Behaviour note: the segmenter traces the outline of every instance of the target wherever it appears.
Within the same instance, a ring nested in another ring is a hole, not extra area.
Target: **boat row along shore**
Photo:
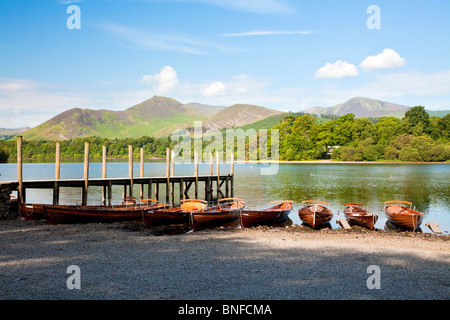
[[[249,228],[259,226],[276,226],[288,220],[293,208],[293,201],[286,200],[270,202],[266,209],[253,210],[245,208],[245,200],[237,198],[229,198],[221,199],[212,205],[206,201],[198,199],[186,199],[176,206],[163,203],[153,199],[144,199],[139,202],[135,197],[126,197],[119,205],[61,205],[39,204],[20,204],[20,211],[24,220],[46,220],[49,224],[98,223],[129,221],[141,221],[147,227],[153,227],[177,225],[186,226],[188,230],[198,230],[236,225],[242,228]],[[424,213],[417,211],[410,202],[398,200],[385,201],[384,211],[388,224],[396,230],[403,231],[419,231],[424,219]],[[315,230],[329,226],[334,214],[330,207],[330,203],[316,200],[304,200],[298,212],[298,216],[304,225]],[[346,203],[343,211],[345,218],[336,221],[345,229],[349,229],[356,225],[369,230],[376,230],[375,225],[378,220],[378,215],[364,208],[362,203]],[[430,222],[426,225],[436,234],[443,234],[436,223]]]

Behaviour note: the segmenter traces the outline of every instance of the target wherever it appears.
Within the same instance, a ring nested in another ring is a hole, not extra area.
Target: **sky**
[[[229,106],[238,103],[259,105],[279,110],[296,112],[317,106],[333,106],[355,97],[365,97],[410,106],[422,105],[431,110],[450,110],[450,2],[446,0],[417,1],[381,0],[319,0],[315,1],[283,0],[44,0],[37,1],[0,0],[0,128],[33,127],[72,107],[95,109],[124,110],[156,95],[170,97],[184,103],[196,102],[213,105]]]

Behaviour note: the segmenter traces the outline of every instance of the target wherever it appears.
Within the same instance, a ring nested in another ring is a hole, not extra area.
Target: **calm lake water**
[[[261,168],[268,168],[268,165],[258,164],[235,164],[235,197],[243,198],[246,202],[246,208],[253,208],[257,209],[266,207],[268,202],[279,200],[295,200],[293,211],[290,216],[293,224],[302,224],[297,213],[303,200],[319,200],[329,202],[335,215],[331,223],[332,229],[339,228],[335,220],[343,217],[343,204],[352,202],[363,203],[371,211],[380,214],[376,227],[380,229],[385,229],[386,218],[383,212],[384,201],[393,200],[403,200],[412,202],[418,210],[427,214],[420,229],[427,234],[431,232],[425,224],[431,221],[439,223],[441,231],[450,231],[450,164],[311,164],[280,164],[276,175],[261,175]],[[25,163],[23,168],[24,180],[54,179],[54,163]],[[83,163],[61,163],[61,179],[79,179],[83,178]],[[27,192],[27,203],[52,203],[52,190],[29,190]],[[128,162],[108,162],[108,177],[128,177]],[[60,203],[73,204],[81,199],[81,190],[76,188],[61,188]],[[161,177],[165,175],[165,162],[145,162],[145,176]],[[0,181],[16,181],[16,163],[5,163],[0,165]],[[175,167],[175,175],[193,175],[193,165],[178,163]],[[99,204],[101,200],[101,188],[89,187],[89,204]],[[90,178],[101,178],[101,163],[90,163]],[[122,187],[113,187],[113,203],[121,203]],[[199,175],[209,175],[209,164],[200,164]],[[221,174],[228,174],[230,169],[226,163],[220,166]],[[134,163],[134,176],[139,176],[139,163]],[[135,186],[134,194],[139,196],[139,186]],[[161,199],[165,199],[164,194],[165,188],[162,188]]]

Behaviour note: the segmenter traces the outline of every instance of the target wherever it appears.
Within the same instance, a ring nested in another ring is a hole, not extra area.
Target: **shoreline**
[[[450,161],[442,162],[418,162],[396,161],[351,161],[329,160],[294,160],[290,161],[280,160],[276,161],[268,160],[248,160],[244,161],[240,160],[235,160],[234,163],[237,164],[307,164],[450,164]],[[24,159],[24,163],[54,163],[54,158],[44,159]],[[61,159],[61,163],[83,163],[83,160],[70,159],[69,158],[65,159]],[[164,162],[167,160],[164,158],[145,158],[144,161],[157,162]],[[106,158],[112,162],[128,162],[128,158]],[[90,163],[101,163],[101,159],[90,159]],[[0,162],[0,164],[16,164],[16,161],[7,161],[5,162]],[[226,160],[228,161],[222,162],[222,164],[230,164],[230,161]],[[201,164],[209,164],[209,162],[198,162]],[[191,162],[185,164],[194,164],[193,159]],[[139,160],[139,158],[135,158],[132,160]]]
[[[49,225],[42,221],[9,220],[0,222],[0,240],[3,244],[0,259],[0,299],[87,300],[254,300],[430,300],[449,300],[450,236],[404,232],[370,231],[357,227],[350,230],[338,229],[313,230],[305,226],[277,227],[260,227],[248,229],[221,228],[171,235],[160,234],[160,229],[150,229],[137,222],[133,223]],[[71,265],[78,265],[81,271],[81,290],[68,290],[66,268]],[[381,273],[381,290],[372,290],[367,288],[368,266],[379,266]]]

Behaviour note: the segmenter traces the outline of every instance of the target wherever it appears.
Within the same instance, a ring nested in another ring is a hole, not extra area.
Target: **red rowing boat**
[[[300,209],[298,213],[301,220],[306,224],[310,226],[314,229],[321,227],[330,222],[333,216],[332,212],[329,208],[325,207],[331,205],[327,202],[312,200],[308,200],[306,201],[302,201],[302,203],[312,203]]]
[[[233,222],[237,221],[239,217],[239,212],[244,208],[245,204],[244,200],[236,198],[227,198],[218,200],[218,206],[198,211],[193,211],[191,214],[191,225],[192,229],[197,230],[205,228],[211,228],[215,227],[224,226]],[[222,205],[221,202],[226,202]]]
[[[345,206],[344,213],[348,221],[352,225],[357,225],[373,230],[375,229],[375,224],[378,219],[378,215],[377,215],[362,208],[365,205],[356,203],[349,203],[344,205]]]
[[[44,204],[19,204],[19,209],[22,216],[25,220],[40,220],[45,219],[44,210]]]
[[[261,210],[241,210],[240,221],[241,227],[246,228],[254,226],[263,225],[271,225],[285,221],[292,209],[293,205],[293,201],[276,201],[268,203],[270,205],[277,204],[271,207]]]
[[[207,202],[203,200],[195,199],[187,199],[181,201],[182,203],[179,207],[165,208],[157,208],[146,210],[144,211],[143,218],[144,224],[149,227],[164,225],[181,224],[188,224],[191,212],[201,210],[207,209]]]
[[[89,223],[98,222],[106,223],[108,222],[131,221],[142,219],[142,217],[144,210],[166,207],[168,204],[160,203],[156,200],[150,199],[144,199],[140,204],[133,203],[129,204],[131,200],[127,198],[122,205],[101,205],[97,206],[87,205],[44,205],[43,210],[48,223],[53,224]]]
[[[416,210],[411,208],[412,204],[411,202],[395,200],[390,201],[386,201],[384,210],[386,215],[389,222],[398,228],[407,230],[414,231],[420,226],[423,220],[424,214]],[[399,203],[409,205],[409,207],[397,204],[390,204],[392,203]]]

